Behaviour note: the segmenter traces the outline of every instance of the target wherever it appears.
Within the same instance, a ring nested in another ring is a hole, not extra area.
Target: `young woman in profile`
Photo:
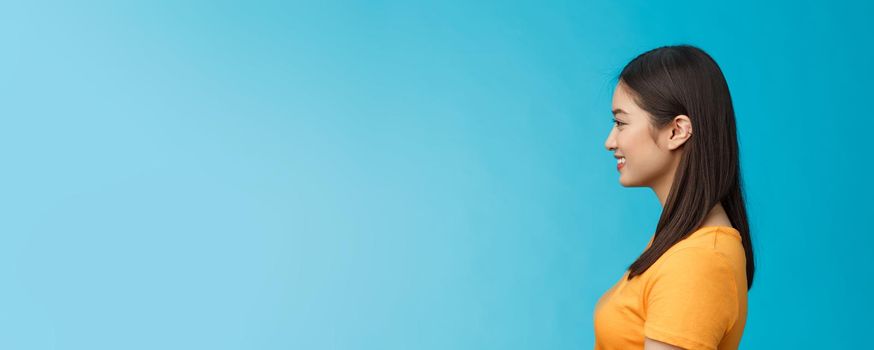
[[[604,145],[615,155],[622,187],[652,187],[663,208],[656,230],[646,248],[619,281],[600,298],[594,312],[595,349],[738,349],[744,328],[747,312],[747,294],[752,285],[754,272],[753,249],[743,196],[735,118],[728,87],[719,65],[706,53],[693,45],[657,47],[636,57],[622,69],[613,96],[614,125]]]

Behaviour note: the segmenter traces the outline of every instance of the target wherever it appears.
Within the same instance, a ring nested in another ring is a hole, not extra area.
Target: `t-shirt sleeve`
[[[680,249],[669,254],[652,277],[646,297],[646,318],[644,332],[646,337],[687,349],[715,349],[729,329],[734,325],[739,313],[737,290],[734,273],[724,256],[720,253],[708,248],[693,247]]]

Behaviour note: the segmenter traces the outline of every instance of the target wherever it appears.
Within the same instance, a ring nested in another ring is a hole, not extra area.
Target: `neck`
[[[673,182],[680,160],[681,156],[675,155],[671,162],[670,168],[671,170],[666,173],[658,180],[651,187],[655,193],[662,207],[665,205],[667,198],[668,194],[670,193]]]
[[[670,192],[672,186],[673,178],[673,172],[651,187],[655,193],[659,201],[661,206],[664,207],[667,197]]]
[[[732,227],[730,220],[723,207],[721,203],[717,203],[711,210],[704,220],[701,226],[727,226]]]
[[[713,208],[709,211],[702,223],[701,226],[725,226],[732,227],[731,222],[721,203],[716,203]],[[670,192],[672,186],[674,173],[672,172],[651,187],[655,193],[663,209],[666,202],[667,197]]]

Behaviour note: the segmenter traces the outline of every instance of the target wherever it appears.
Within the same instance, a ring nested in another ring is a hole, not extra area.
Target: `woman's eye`
[[[626,124],[619,121],[614,119],[613,121],[615,125],[620,126]]]

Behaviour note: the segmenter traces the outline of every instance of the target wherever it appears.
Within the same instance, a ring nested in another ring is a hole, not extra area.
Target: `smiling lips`
[[[617,159],[617,170],[621,170],[624,166],[626,161],[624,157]]]

